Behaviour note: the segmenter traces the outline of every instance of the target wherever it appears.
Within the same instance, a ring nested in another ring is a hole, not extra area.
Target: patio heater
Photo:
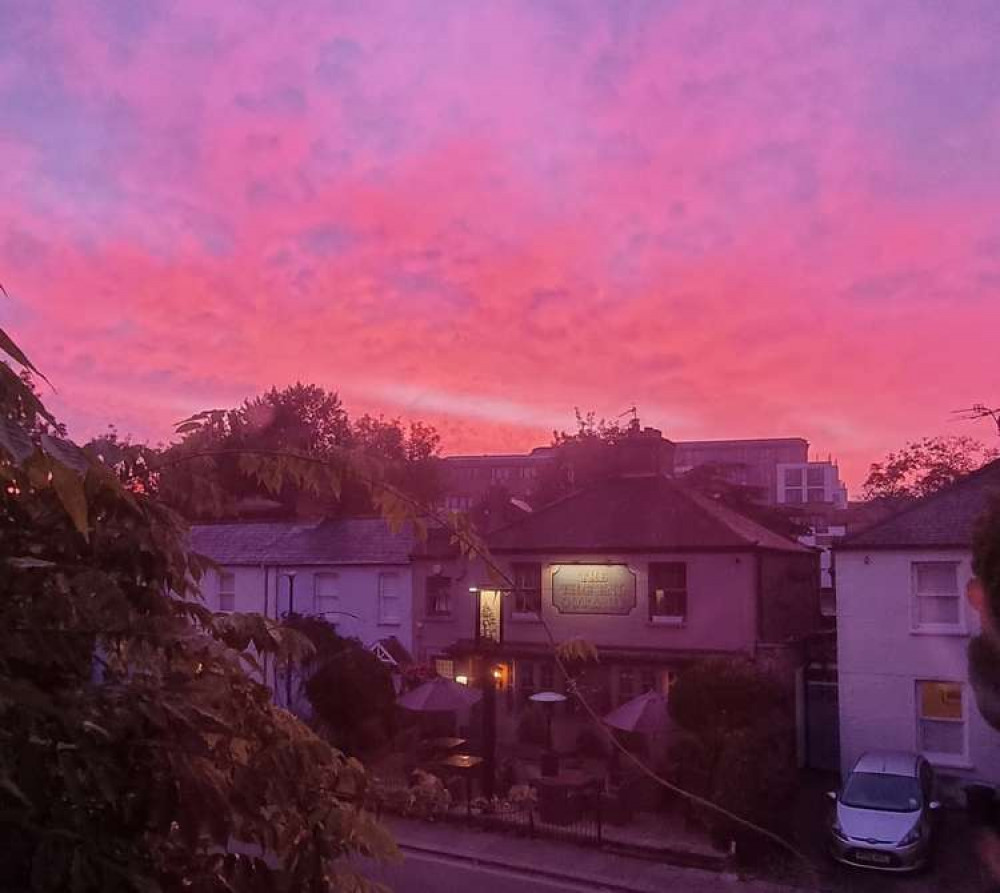
[[[503,624],[502,598],[504,589],[483,589],[472,586],[469,591],[475,599],[475,671],[483,691],[482,710],[482,733],[483,743],[482,784],[484,797],[491,799],[495,792],[496,762],[496,680],[491,658],[502,644]]]
[[[552,726],[555,704],[567,701],[566,696],[554,691],[537,692],[529,697],[530,701],[541,704],[545,712],[547,723],[547,745],[541,761],[541,774],[545,777],[556,777],[559,773],[558,757],[554,748]]]

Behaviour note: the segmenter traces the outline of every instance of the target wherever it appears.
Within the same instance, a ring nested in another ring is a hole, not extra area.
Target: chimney
[[[619,460],[619,472],[625,474],[660,474],[670,476],[674,475],[674,465],[675,443],[663,437],[661,431],[650,426],[640,430],[631,431],[617,445]]]

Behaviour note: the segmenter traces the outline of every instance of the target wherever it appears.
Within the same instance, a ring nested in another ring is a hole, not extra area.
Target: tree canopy
[[[60,429],[33,390],[4,363],[0,367],[0,517],[0,627],[0,836],[3,840],[0,887],[43,891],[250,891],[366,889],[369,885],[343,857],[353,854],[392,857],[395,844],[356,802],[366,783],[363,768],[272,703],[270,690],[254,680],[260,653],[297,660],[309,651],[306,640],[258,615],[214,615],[202,604],[198,587],[208,562],[188,552],[185,522],[151,493],[126,484],[114,465],[137,461],[133,447],[112,438],[116,462],[105,462],[98,448],[87,452],[52,432]],[[0,343],[12,360],[31,370],[30,362],[1,329]]]
[[[1000,455],[997,449],[988,447],[976,439],[965,436],[942,436],[909,442],[902,448],[889,454],[881,461],[872,464],[863,486],[865,500],[900,503],[927,496],[954,482],[958,478],[975,470]]]
[[[417,421],[405,427],[400,420],[366,415],[351,421],[337,394],[317,386],[298,383],[280,390],[273,388],[233,409],[201,412],[177,428],[182,439],[164,452],[164,470],[159,479],[161,497],[193,519],[269,512],[283,516],[332,514],[363,515],[375,512],[366,483],[346,475],[338,491],[316,492],[287,478],[277,490],[263,483],[241,463],[241,455],[249,450],[307,456],[333,462],[347,449],[381,462],[388,480],[420,502],[432,502],[438,496],[439,484],[436,457],[440,439],[434,428]]]

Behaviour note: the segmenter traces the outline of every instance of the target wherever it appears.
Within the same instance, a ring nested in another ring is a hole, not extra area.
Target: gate
[[[828,673],[811,666],[806,673],[805,690],[805,761],[808,768],[837,772],[840,770],[839,713],[838,687],[835,679],[823,678]]]

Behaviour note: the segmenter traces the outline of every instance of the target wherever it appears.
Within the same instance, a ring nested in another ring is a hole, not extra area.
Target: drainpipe
[[[286,695],[285,708],[291,710],[291,672],[292,668],[291,655],[286,660]],[[289,581],[289,595],[288,612],[289,618],[294,612],[294,585],[296,572],[293,570],[287,574]]]

